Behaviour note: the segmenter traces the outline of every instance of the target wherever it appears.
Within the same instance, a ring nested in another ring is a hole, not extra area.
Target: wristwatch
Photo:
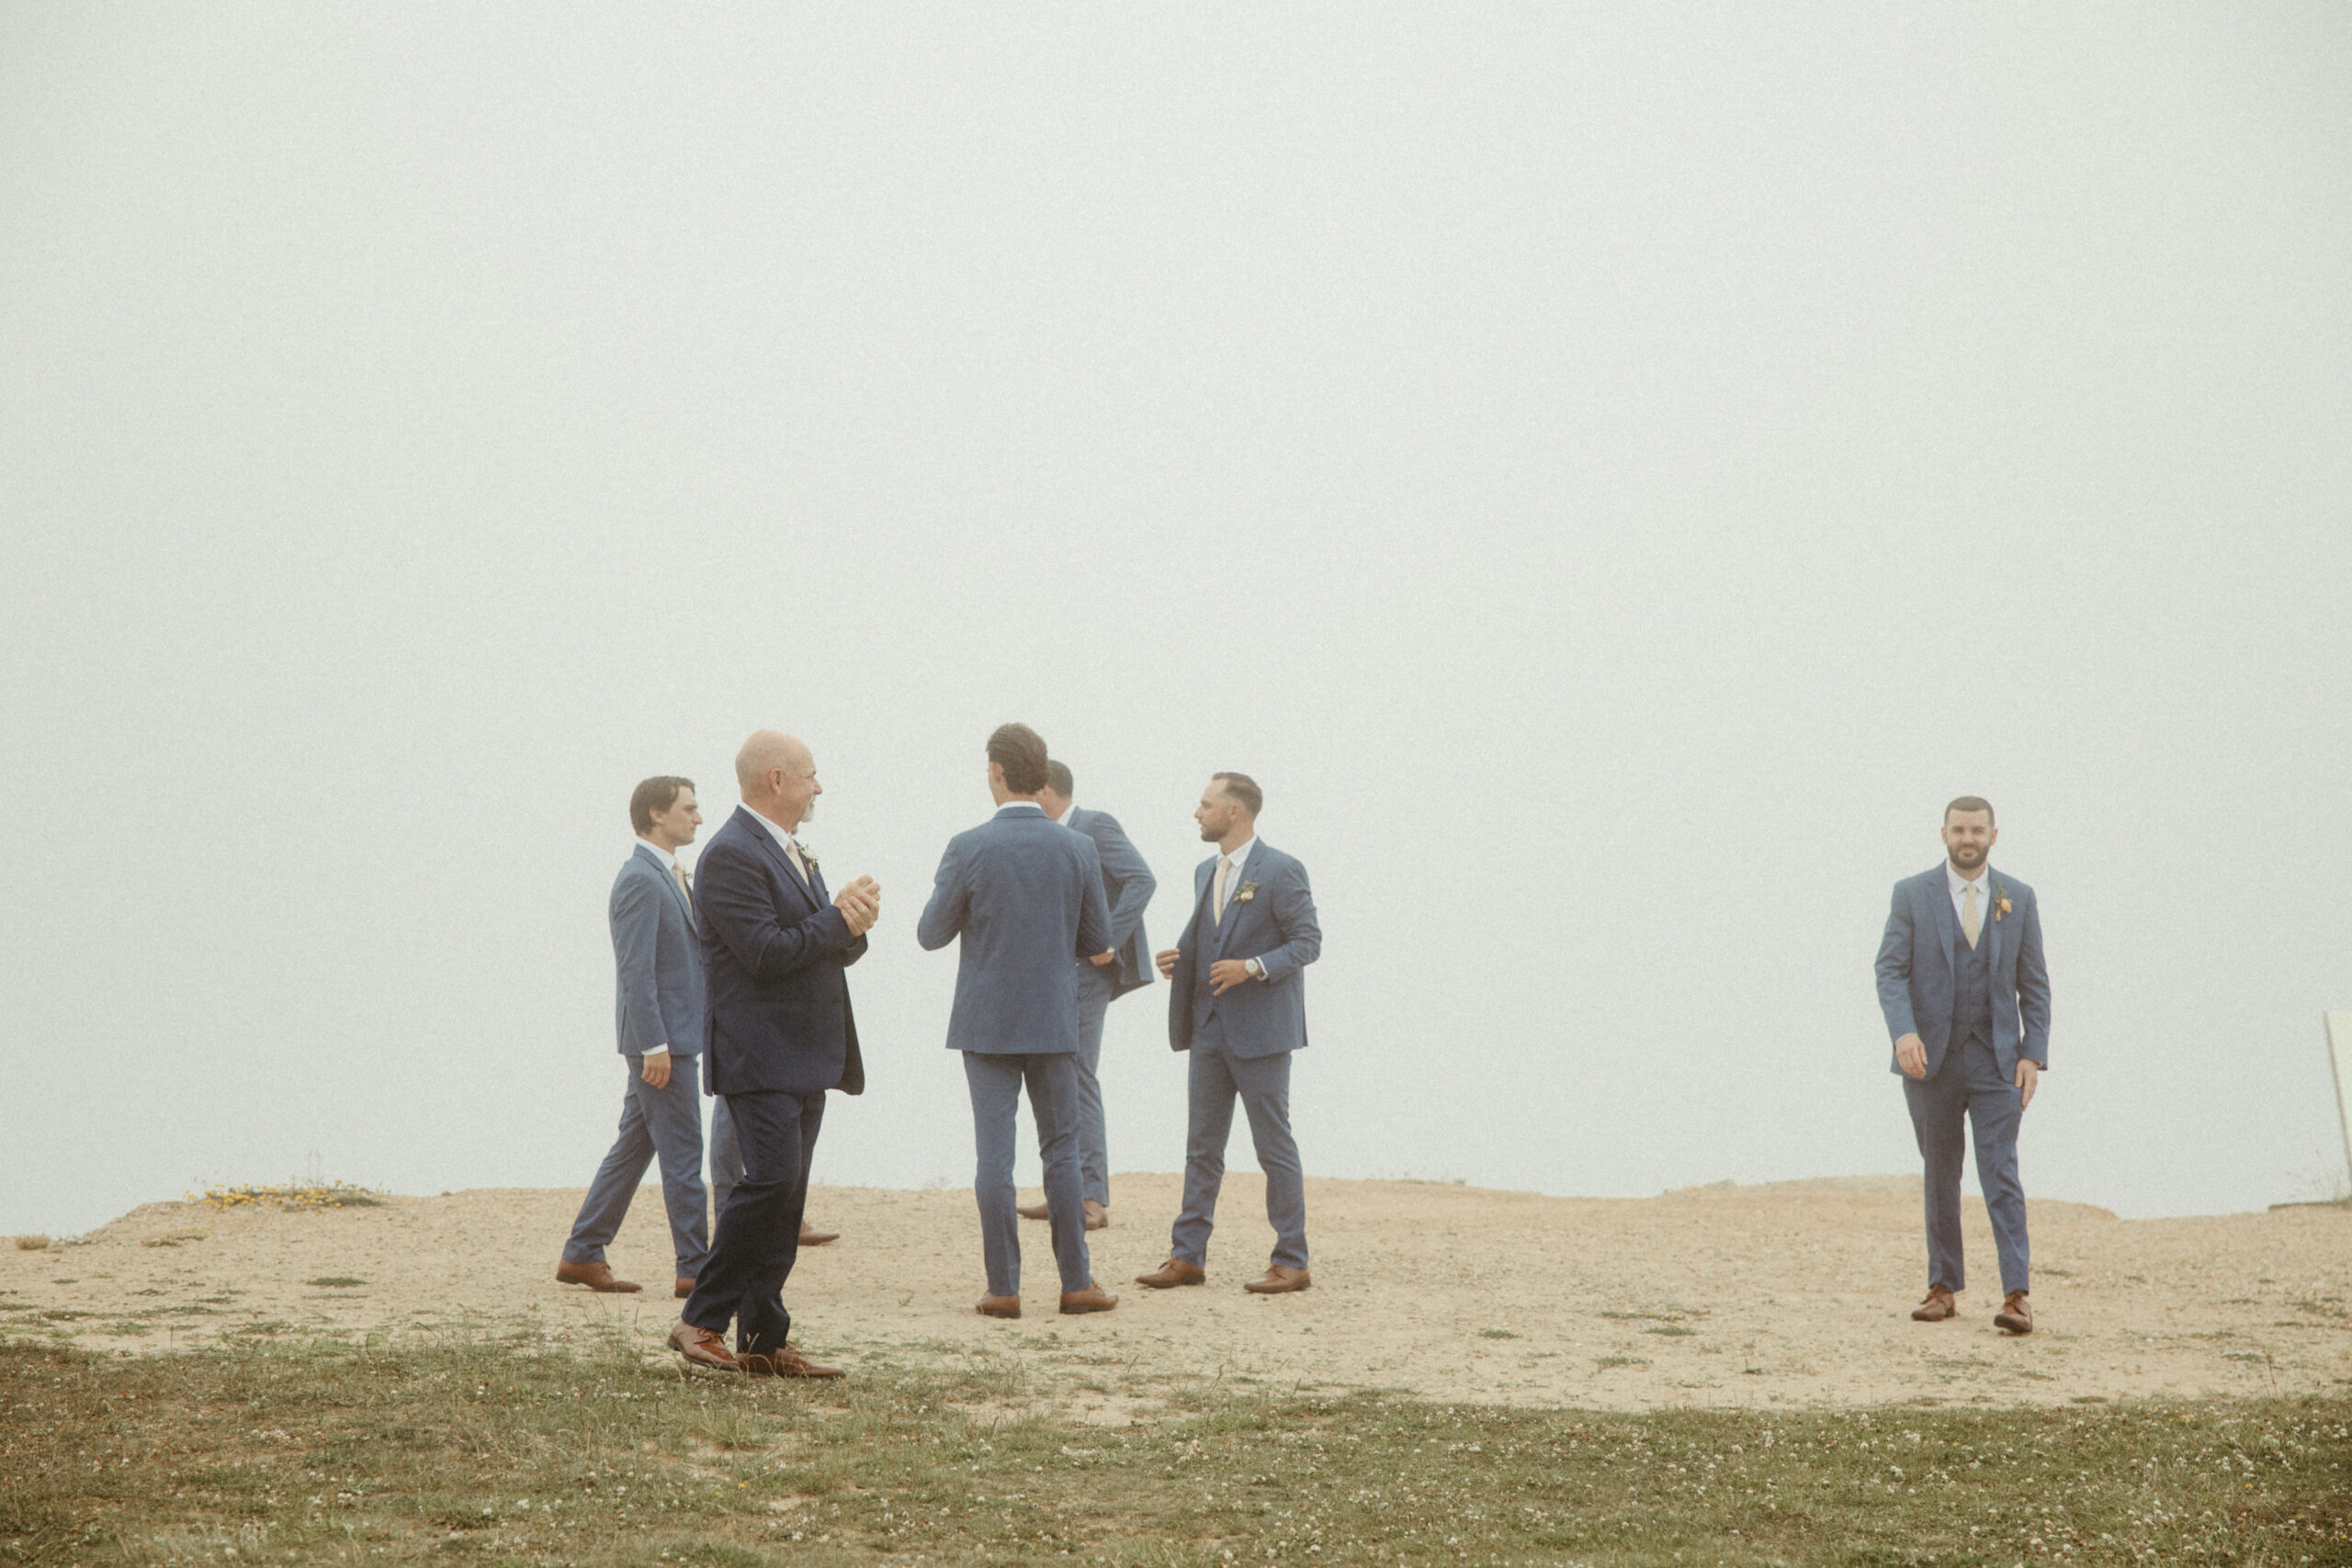
[[[1262,964],[1259,959],[1252,957],[1245,961],[1245,970],[1251,977],[1262,981],[1266,977]]]

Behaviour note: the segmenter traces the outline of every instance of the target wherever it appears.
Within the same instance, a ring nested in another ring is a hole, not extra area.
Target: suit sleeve
[[[1879,1002],[1892,1040],[1899,1042],[1905,1035],[1917,1032],[1908,986],[1912,961],[1914,924],[1904,887],[1896,886],[1882,943],[1874,963]]]
[[[2052,998],[2038,909],[2038,897],[2030,897],[2025,906],[2022,935],[2017,960],[2016,980],[2022,1032],[2020,1054],[2046,1070],[2049,1065],[2049,1036],[2052,1016]]]
[[[1319,956],[1321,935],[1305,867],[1297,865],[1274,886],[1272,911],[1282,943],[1270,952],[1257,955],[1266,984],[1282,984]]]
[[[779,919],[766,878],[747,857],[714,846],[702,856],[695,883],[696,911],[707,931],[725,946],[747,973],[763,981],[786,978],[853,945],[854,939],[841,912],[829,905],[798,922],[787,924]]]
[[[1123,947],[1139,928],[1145,909],[1156,890],[1156,879],[1116,820],[1106,814],[1098,814],[1094,821],[1102,835],[1095,840],[1102,870],[1117,886],[1117,897],[1110,910],[1112,941],[1097,952]]]
[[[933,892],[917,924],[918,943],[926,951],[934,951],[946,945],[961,931],[969,912],[969,889],[965,884],[955,843],[951,842],[944,853],[935,876]]]
[[[657,899],[662,896],[643,877],[633,875],[623,878],[613,895],[610,917],[620,997],[621,1049],[639,1055],[654,1046],[672,1044],[659,1005],[655,962],[660,916]]]
[[[1102,866],[1094,840],[1080,834],[1076,841],[1081,852],[1079,872],[1080,882],[1080,900],[1076,956],[1086,960],[1114,949],[1114,927],[1110,908],[1102,890]]]

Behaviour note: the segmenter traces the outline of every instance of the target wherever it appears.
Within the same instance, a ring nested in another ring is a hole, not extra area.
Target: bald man
[[[862,1093],[865,1079],[844,971],[866,951],[865,933],[878,917],[878,886],[863,875],[829,897],[822,873],[795,835],[823,791],[809,748],[792,737],[764,729],[749,738],[736,759],[741,805],[701,853],[694,891],[707,1000],[705,1025],[708,1090],[725,1098],[744,1169],[718,1216],[713,1246],[669,1341],[689,1362],[716,1371],[808,1378],[838,1378],[840,1371],[808,1362],[787,1340],[791,1321],[780,1295],[797,1258],[810,1163],[829,1089]],[[726,1330],[734,1323],[736,1352],[727,1349]]]

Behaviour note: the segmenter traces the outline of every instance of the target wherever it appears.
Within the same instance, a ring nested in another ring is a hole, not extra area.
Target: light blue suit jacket
[[[1936,1073],[1949,1047],[1956,998],[1956,955],[1962,938],[1943,863],[1897,883],[1875,968],[1878,996],[1892,1040],[1916,1032],[1925,1044],[1928,1074]],[[2004,1077],[2013,1080],[2020,1055],[2047,1069],[2052,997],[2035,895],[2028,885],[1987,867],[1992,903],[1980,930],[1980,941],[1989,941],[1995,1055]]]
[[[614,884],[609,902],[609,920],[616,964],[616,1031],[620,1053],[634,1055],[666,1044],[674,1057],[697,1055],[703,1048],[706,991],[691,911],[665,862],[655,850],[640,843],[625,862]]]
[[[1214,1010],[1226,1047],[1236,1058],[1255,1058],[1306,1046],[1303,968],[1319,957],[1321,935],[1304,864],[1260,840],[1240,869],[1240,883],[1230,889],[1223,921],[1212,921],[1209,903],[1217,855],[1195,868],[1196,895],[1191,919],[1179,943],[1179,958],[1172,973],[1170,1031],[1172,1049],[1185,1052]],[[1260,959],[1265,978],[1250,980],[1220,996],[1213,995],[1208,972],[1216,959]]]
[[[1118,955],[1110,967],[1114,972],[1113,998],[1154,982],[1157,976],[1143,924],[1143,914],[1156,889],[1156,879],[1115,818],[1104,812],[1080,807],[1072,809],[1068,826],[1093,840],[1099,855],[1113,933],[1111,947]]]
[[[949,1049],[989,1054],[1054,1054],[1079,1049],[1075,959],[1111,950],[1113,931],[1095,842],[1030,807],[1009,803],[989,821],[951,839],[937,872],[933,894],[917,924],[917,940],[925,950],[936,950],[961,936],[959,968],[947,1042]]]

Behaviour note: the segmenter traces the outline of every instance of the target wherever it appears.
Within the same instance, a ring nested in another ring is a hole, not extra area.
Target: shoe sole
[[[975,1310],[981,1315],[1005,1320],[1017,1319],[1022,1315],[1020,1309],[1016,1308],[1009,1310],[978,1307]]]
[[[1058,1309],[1059,1315],[1077,1315],[1111,1311],[1115,1309],[1116,1304],[1115,1301],[1110,1303],[1102,1305],[1063,1306]]]

